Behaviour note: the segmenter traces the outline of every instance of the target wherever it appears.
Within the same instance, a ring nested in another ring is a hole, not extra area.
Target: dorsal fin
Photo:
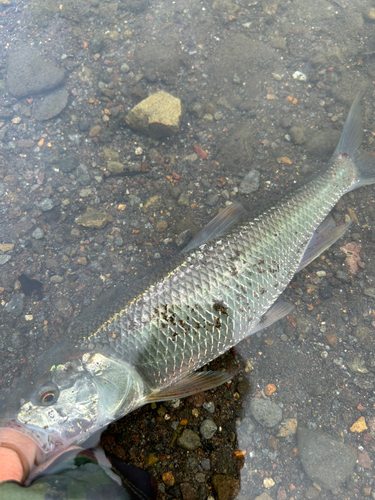
[[[247,212],[241,204],[237,202],[234,202],[223,210],[206,225],[188,244],[182,251],[182,253],[187,253],[192,250],[201,246],[209,241],[229,233],[236,225],[240,223],[247,214]]]

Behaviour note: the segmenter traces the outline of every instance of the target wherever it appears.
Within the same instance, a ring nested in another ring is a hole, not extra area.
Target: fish
[[[116,306],[93,311],[91,320],[69,330],[65,339],[45,351],[34,363],[33,369],[0,406],[0,427],[9,427],[29,436],[38,444],[46,460],[72,445],[86,443],[112,422],[148,403],[180,398],[219,386],[233,378],[231,373],[200,369],[248,336],[269,326],[290,313],[294,306],[283,301],[281,295],[295,274],[306,266],[344,234],[350,223],[335,226],[328,214],[343,194],[375,182],[375,156],[359,148],[364,138],[361,120],[361,92],[352,103],[338,144],[332,157],[323,171],[256,217],[251,217],[240,204],[234,203],[220,213],[163,269],[155,273],[148,283],[142,282],[139,289],[122,293],[115,290]]]

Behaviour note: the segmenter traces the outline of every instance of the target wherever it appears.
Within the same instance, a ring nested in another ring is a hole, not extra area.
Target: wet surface
[[[364,149],[374,149],[374,4],[366,1],[239,1],[91,2],[1,2],[0,110],[0,396],[4,396],[20,374],[48,347],[63,338],[77,315],[94,302],[107,303],[108,295],[101,295],[117,286],[128,288],[178,250],[229,201],[238,201],[255,214],[323,167],[334,150],[351,103],[359,87],[364,89],[363,109]],[[101,439],[105,449],[155,475],[162,499],[254,499],[263,493],[275,500],[313,498],[348,499],[373,497],[374,419],[374,317],[375,277],[373,243],[375,214],[372,186],[347,194],[332,211],[337,224],[349,216],[356,221],[344,237],[291,281],[285,299],[297,305],[290,317],[252,337],[210,365],[212,369],[227,369],[237,375],[229,385],[176,402],[147,405],[109,427]],[[125,117],[137,103],[161,89],[181,100],[183,112],[179,133],[155,140],[126,126]],[[297,428],[323,432],[327,443],[333,438],[345,444],[348,468],[343,471],[335,453],[325,461],[337,481],[329,484],[304,462]],[[22,276],[35,281],[35,291],[26,292]],[[258,401],[268,402],[265,411]],[[353,451],[359,462],[351,462]]]

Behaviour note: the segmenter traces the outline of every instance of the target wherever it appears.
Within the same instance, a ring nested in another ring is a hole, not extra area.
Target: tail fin
[[[363,140],[362,115],[361,110],[361,101],[363,93],[359,91],[350,109],[348,116],[344,125],[343,131],[338,144],[333,155],[343,154],[349,156],[355,165],[358,171],[358,180],[350,186],[347,192],[351,191],[360,187],[375,183],[375,156],[365,151],[358,150]]]
[[[359,91],[351,107],[347,118],[338,144],[333,155],[342,154],[346,154],[351,157],[352,157],[362,143],[363,139],[362,116],[361,107],[362,91]]]

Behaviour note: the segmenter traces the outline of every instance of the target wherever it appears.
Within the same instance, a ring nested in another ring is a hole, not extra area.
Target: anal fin
[[[145,398],[144,403],[165,401],[178,398],[184,398],[191,395],[214,388],[232,379],[234,375],[227,372],[205,371],[207,372],[193,372],[181,380],[167,387],[153,392]]]

